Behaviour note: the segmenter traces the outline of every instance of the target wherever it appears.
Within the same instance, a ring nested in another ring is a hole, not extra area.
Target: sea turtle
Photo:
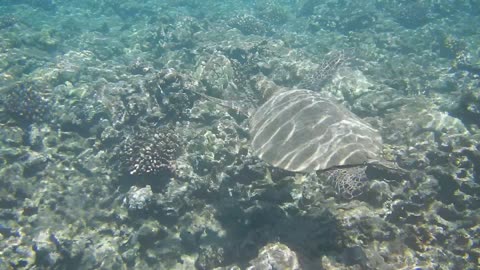
[[[282,91],[275,94],[266,102],[256,110],[254,114],[249,118],[251,143],[254,154],[271,165],[290,171],[299,172],[310,172],[327,169],[338,166],[361,165],[373,160],[379,160],[382,147],[382,140],[380,135],[375,129],[352,113],[345,107],[313,91],[301,89],[296,89],[288,91]]]
[[[338,192],[345,197],[350,198],[359,195],[366,183],[367,177],[365,172],[368,165],[379,166],[390,170],[403,171],[395,165],[383,159],[381,154],[383,146],[381,136],[378,131],[354,114],[341,104],[326,96],[314,91],[303,89],[289,89],[277,87],[263,105],[254,110],[247,110],[221,100],[200,94],[205,97],[212,100],[221,105],[245,113],[249,119],[249,130],[251,146],[254,155],[275,167],[289,171],[306,173],[317,172],[325,172],[329,180],[335,184]]]

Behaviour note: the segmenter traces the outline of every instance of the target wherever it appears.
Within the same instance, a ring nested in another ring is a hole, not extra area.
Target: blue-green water
[[[178,0],[155,1],[67,0],[0,0],[0,269],[478,269],[480,265],[480,52],[480,1],[404,1],[400,0],[354,1],[316,0],[276,1],[212,1]],[[295,118],[297,111],[286,113],[295,101],[275,107],[281,93],[305,88],[307,117]],[[302,171],[309,163],[326,161],[317,172]],[[343,161],[362,152],[353,164]],[[269,123],[258,127],[256,118]]]

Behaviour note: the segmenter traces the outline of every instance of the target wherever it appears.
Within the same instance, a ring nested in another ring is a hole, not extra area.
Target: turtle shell
[[[378,131],[343,106],[313,91],[300,89],[277,92],[251,116],[249,121],[250,127],[251,145],[255,155],[273,166],[295,172],[310,172],[327,169],[338,166],[359,165],[379,160],[382,147],[382,140]]]

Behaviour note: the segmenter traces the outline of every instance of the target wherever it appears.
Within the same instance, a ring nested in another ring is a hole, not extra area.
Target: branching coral
[[[181,149],[180,140],[174,129],[166,127],[162,128],[145,129],[139,132],[130,138],[127,138],[121,145],[119,153],[122,170],[132,175],[156,175],[167,172],[174,172],[175,168],[175,161],[179,154]]]

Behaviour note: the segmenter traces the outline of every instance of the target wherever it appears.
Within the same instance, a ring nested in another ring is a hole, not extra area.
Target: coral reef
[[[248,35],[254,34],[257,35],[262,35],[266,33],[267,31],[267,27],[262,21],[251,15],[237,15],[229,21],[229,25],[232,27],[236,28],[242,32],[243,34]]]
[[[4,16],[1,16],[0,19],[0,29],[10,27],[16,24],[17,23],[17,19],[14,16],[8,15]]]
[[[344,52],[340,51],[332,51],[327,53],[322,60],[318,65],[318,67],[306,74],[302,80],[301,87],[308,89],[319,91],[325,86],[334,74],[342,67],[347,66],[348,59]]]
[[[52,110],[51,107],[51,101],[42,96],[37,86],[30,84],[18,84],[7,89],[2,102],[6,112],[14,118],[28,122],[41,122],[48,121],[51,117]]]
[[[130,137],[126,138],[121,144],[118,155],[120,160],[120,165],[123,171],[131,175],[156,175],[167,172],[173,173],[175,170],[175,161],[181,150],[181,142],[179,136],[173,128],[165,127],[164,128],[142,129]]]
[[[361,167],[343,168],[333,169],[326,172],[328,176],[327,177],[327,181],[331,182],[335,187],[338,193],[342,196],[347,199],[351,199],[359,195],[363,192],[365,187],[367,183],[366,166],[359,166]]]
[[[39,1],[0,1],[0,252],[0,269],[268,269],[273,268],[316,269],[477,269],[479,260],[480,143],[478,23],[480,5],[474,1],[339,1],[335,0],[265,1],[133,0]],[[336,100],[382,134],[384,158],[407,171],[400,173],[370,167],[334,173],[295,173],[272,167],[256,157],[250,145],[249,116],[279,92],[304,87]]]

